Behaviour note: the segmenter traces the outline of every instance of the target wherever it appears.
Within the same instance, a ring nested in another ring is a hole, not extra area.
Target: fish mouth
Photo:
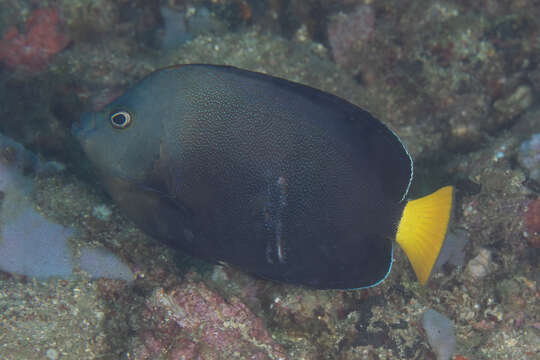
[[[79,121],[74,122],[72,125],[71,132],[74,137],[81,141],[89,135],[96,130],[96,125],[95,118],[92,113],[84,113],[81,117]]]
[[[99,128],[99,113],[87,112],[82,114],[79,120],[72,123],[71,133],[81,147],[83,152],[88,160],[92,163],[98,177],[102,179],[108,179],[107,182],[123,182],[134,186],[143,188],[144,184],[131,179],[123,174],[111,163],[110,159],[106,157],[108,147]]]

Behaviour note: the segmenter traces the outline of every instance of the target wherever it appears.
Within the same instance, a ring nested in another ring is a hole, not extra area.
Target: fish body
[[[113,199],[144,231],[174,247],[208,260],[227,263],[255,275],[272,280],[318,288],[360,288],[376,285],[388,275],[392,264],[393,242],[403,224],[408,192],[413,176],[413,161],[397,135],[366,111],[338,97],[307,86],[270,76],[226,66],[196,64],[170,67],[152,73],[102,110],[84,115],[80,124],[74,125],[73,131],[89,158],[99,170],[102,181]],[[446,206],[434,221],[444,223],[444,228],[436,241],[442,243],[448,222],[452,195],[441,200]],[[416,244],[414,230],[401,230],[404,241]],[[434,244],[433,251],[436,259],[441,244]]]

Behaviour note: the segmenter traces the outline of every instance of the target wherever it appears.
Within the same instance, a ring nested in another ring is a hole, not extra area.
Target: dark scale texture
[[[387,127],[363,110],[339,98],[312,88],[273,77],[228,67],[204,65],[190,65],[163,69],[152,74],[100,112],[87,116],[81,129],[74,130],[90,158],[101,171],[111,195],[145,231],[197,256],[227,263],[264,278],[322,288],[354,288],[372,285],[385,278],[391,263],[392,243],[405,202],[403,198],[411,176],[411,161],[401,142]],[[110,112],[119,110],[131,112],[134,123],[125,130],[112,129],[109,123]]]

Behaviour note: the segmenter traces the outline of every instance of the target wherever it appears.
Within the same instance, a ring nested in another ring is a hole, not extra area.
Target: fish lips
[[[95,118],[92,113],[84,113],[81,117],[79,121],[73,123],[71,131],[72,134],[78,141],[82,143],[84,139],[88,137],[90,134],[96,130],[96,123]]]
[[[139,182],[121,173],[114,167],[110,165],[110,158],[105,157],[103,154],[104,144],[99,142],[102,140],[102,134],[99,127],[100,113],[88,112],[87,113],[83,113],[80,119],[72,124],[71,133],[80,145],[88,160],[93,164],[97,174],[103,179],[117,179],[134,185],[143,187]]]
[[[94,152],[91,148],[95,148],[95,136],[91,136],[94,134],[97,134],[96,119],[95,114],[89,112],[83,114],[80,119],[72,124],[71,132],[77,143],[79,144],[87,158],[93,163],[93,156]]]

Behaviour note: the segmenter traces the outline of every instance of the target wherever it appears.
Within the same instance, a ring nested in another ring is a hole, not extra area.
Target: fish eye
[[[132,117],[130,113],[126,111],[116,111],[118,112],[113,112],[110,116],[110,121],[112,126],[117,129],[123,129],[127,128],[130,124],[132,120]]]

